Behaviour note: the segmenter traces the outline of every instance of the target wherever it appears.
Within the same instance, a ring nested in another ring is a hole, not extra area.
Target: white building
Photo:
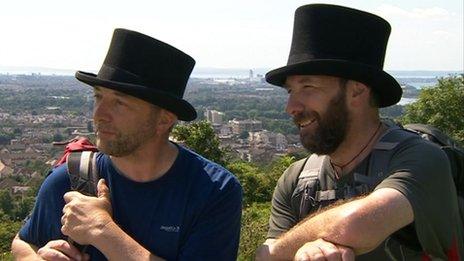
[[[286,149],[288,143],[285,136],[283,134],[279,133],[275,133],[265,130],[261,131],[255,132],[250,132],[249,135],[249,142],[256,145],[260,144],[267,145],[273,147],[277,150],[281,151]]]
[[[223,119],[225,114],[222,112],[214,110],[209,110],[208,108],[205,112],[205,117],[207,121],[213,124],[221,124],[223,123]]]

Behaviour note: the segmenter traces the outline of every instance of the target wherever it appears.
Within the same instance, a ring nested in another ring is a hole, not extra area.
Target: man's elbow
[[[34,246],[22,240],[19,236],[19,234],[16,234],[11,244],[11,251],[12,255],[14,258],[14,260],[33,260],[37,257],[36,255],[37,247]]]
[[[275,239],[268,239],[260,246],[259,246],[255,252],[255,260],[258,261],[262,261],[269,260],[271,256],[271,248],[272,244],[277,240]]]

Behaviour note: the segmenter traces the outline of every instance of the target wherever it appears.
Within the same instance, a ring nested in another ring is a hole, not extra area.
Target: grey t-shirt
[[[463,230],[459,214],[456,192],[452,178],[449,164],[446,154],[435,145],[418,137],[401,143],[395,151],[388,166],[387,177],[374,188],[393,188],[402,193],[409,201],[412,206],[414,214],[414,223],[396,232],[394,237],[386,239],[378,248],[367,254],[357,257],[357,259],[386,260],[396,258],[409,260],[420,259],[427,255],[436,258],[446,259],[453,253],[459,253],[460,257],[464,257]],[[299,212],[301,193],[296,187],[298,177],[304,165],[304,159],[291,165],[279,179],[273,196],[271,214],[267,238],[275,238],[287,231],[299,222]],[[334,182],[339,186],[349,181],[353,173],[366,173],[364,169],[369,160],[369,155],[353,172]],[[395,236],[402,238],[407,241],[415,241],[423,250],[416,251],[398,243]],[[329,165],[324,163],[325,173],[330,176],[333,171]]]

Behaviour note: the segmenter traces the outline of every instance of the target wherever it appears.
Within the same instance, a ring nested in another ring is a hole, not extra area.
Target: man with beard
[[[188,102],[182,99],[187,82],[195,62],[190,56],[167,44],[145,35],[124,29],[116,29],[106,59],[97,75],[80,71],[76,73],[76,78],[94,88],[94,118],[97,146],[101,152],[95,158],[100,179],[97,186],[97,197],[87,196],[75,191],[70,191],[70,181],[65,164],[53,170],[41,186],[33,212],[12,243],[12,252],[17,260],[106,260],[236,260],[240,228],[242,189],[236,178],[229,172],[220,166],[183,147],[168,140],[169,134],[178,119],[188,121],[196,119],[196,111]],[[69,241],[88,246],[84,254]]]
[[[299,129],[302,144],[312,155],[291,165],[280,178],[274,192],[267,240],[257,251],[256,260],[351,260],[355,258],[361,260],[417,260],[446,259],[457,260],[464,256],[462,224],[460,220],[456,193],[447,156],[438,147],[399,127],[379,120],[379,108],[393,105],[400,100],[402,91],[395,79],[382,69],[390,27],[387,21],[370,13],[335,5],[316,4],[299,7],[296,11],[292,44],[287,66],[268,72],[265,77],[268,82],[285,88],[289,95],[286,110],[293,118]],[[386,160],[387,164],[380,169],[372,169]],[[386,155],[391,155],[389,159],[381,159]]]

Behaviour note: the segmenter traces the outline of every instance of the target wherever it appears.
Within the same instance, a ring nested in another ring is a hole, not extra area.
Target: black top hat
[[[166,109],[176,114],[179,119],[187,121],[195,119],[197,115],[193,106],[182,98],[185,90],[188,79],[195,63],[193,58],[181,51],[165,43],[140,33],[124,29],[115,29],[110,47],[104,62],[97,75],[87,72],[77,71],[75,77],[79,80],[92,86],[101,86],[119,91],[141,99]]]
[[[380,107],[390,106],[398,102],[402,94],[402,89],[396,80],[383,70],[383,66],[387,42],[391,29],[389,23],[380,17],[363,11],[334,5],[318,4],[312,4],[299,7],[295,13],[295,18],[292,43],[287,65],[271,71],[266,74],[266,81],[274,85],[283,86],[288,75],[329,75],[352,79],[367,84],[378,94]]]

